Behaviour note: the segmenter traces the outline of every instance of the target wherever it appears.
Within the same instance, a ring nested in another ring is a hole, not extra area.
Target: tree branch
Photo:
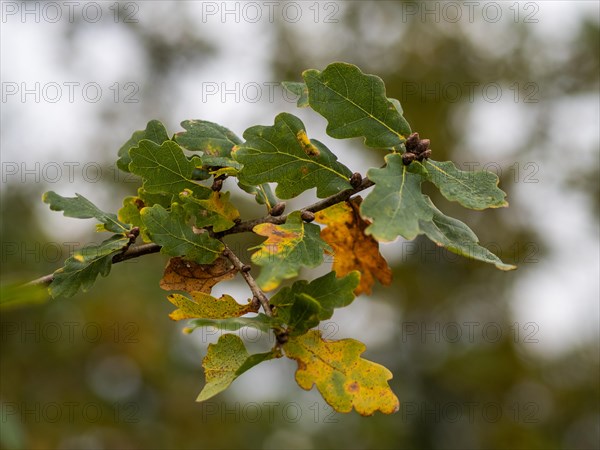
[[[314,203],[300,210],[302,212],[307,211],[315,213],[340,202],[347,200],[352,196],[374,185],[368,178],[364,178],[358,186],[338,193]],[[284,224],[289,214],[278,216],[266,216],[261,218],[253,219],[241,222],[229,229],[218,233],[214,233],[214,238],[221,239],[227,235],[245,232],[250,232],[258,224],[265,223]],[[145,255],[159,252],[161,248],[160,244],[150,243],[128,248],[126,252],[116,254],[112,259],[112,263],[114,264]],[[25,284],[28,285],[46,285],[51,283],[54,278],[54,274],[49,274]],[[257,297],[268,315],[271,311],[266,298],[263,293],[264,300],[266,301],[267,309],[260,296]],[[250,275],[238,268],[242,273],[247,282],[246,275],[254,280]],[[230,254],[237,258],[230,250]],[[230,259],[235,264],[234,261]]]
[[[267,316],[272,316],[272,312],[269,301],[264,293],[255,280],[249,272],[250,266],[245,265],[229,247],[225,244],[225,248],[222,254],[231,261],[236,269],[239,271],[250,288],[254,296],[260,303]]]
[[[158,244],[150,243],[128,248],[126,252],[115,254],[112,259],[112,264],[117,263],[145,255],[159,252],[161,248]],[[39,285],[50,284],[53,280],[55,274],[48,274],[30,282],[25,285]]]
[[[300,209],[300,212],[309,211],[315,213],[340,202],[347,200],[352,196],[374,185],[370,179],[365,178],[357,187],[340,192],[310,205],[304,208]],[[226,235],[252,231],[255,226],[264,223],[282,224],[285,223],[289,214],[278,216],[267,216],[260,218],[244,221],[237,224],[231,228],[215,234],[215,237],[220,238]]]

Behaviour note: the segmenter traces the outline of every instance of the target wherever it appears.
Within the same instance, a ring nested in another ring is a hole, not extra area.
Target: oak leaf
[[[389,285],[392,280],[392,272],[386,261],[379,251],[379,243],[371,236],[365,235],[365,230],[371,223],[361,218],[359,210],[362,199],[358,196],[349,201],[336,204],[315,214],[316,221],[327,226],[321,232],[321,238],[331,246],[333,250],[334,260],[332,268],[339,278],[357,269],[361,274],[360,283],[353,293],[357,296],[363,293],[370,295],[372,291],[372,287],[377,279],[382,285]]]
[[[327,403],[337,411],[346,413],[354,409],[363,416],[371,415],[378,410],[385,414],[391,414],[399,410],[399,402],[387,383],[392,377],[392,373],[385,367],[359,357],[367,347],[362,343],[353,339],[345,339],[338,341],[322,340],[319,330],[311,330],[304,335],[293,337],[283,346],[286,356],[297,361],[298,365],[295,378],[301,388],[309,390],[315,385]]]
[[[173,290],[191,292],[202,292],[210,295],[212,287],[219,282],[233,278],[237,271],[229,262],[225,257],[219,256],[212,264],[201,264],[179,257],[174,257],[169,259],[162,278],[160,282],[160,287],[165,290]]]
[[[179,308],[168,315],[173,320],[178,320],[199,318],[214,319],[225,319],[233,317],[238,317],[250,312],[258,312],[258,304],[250,303],[243,305],[239,304],[230,295],[223,295],[218,299],[208,294],[201,292],[191,292],[192,298],[178,294],[172,294],[167,297],[169,301]]]

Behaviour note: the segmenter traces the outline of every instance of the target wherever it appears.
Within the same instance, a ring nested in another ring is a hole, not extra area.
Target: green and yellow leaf
[[[179,197],[185,209],[196,218],[196,227],[200,228],[211,227],[216,232],[227,230],[235,225],[235,220],[239,218],[240,214],[232,202],[229,200],[230,196],[229,192],[222,193],[222,192],[213,191],[207,199],[198,199],[194,197],[192,191],[186,189],[181,193]]]
[[[291,338],[283,347],[286,356],[297,361],[296,381],[301,388],[309,391],[315,385],[327,403],[338,412],[347,413],[354,409],[363,416],[373,415],[377,410],[388,415],[399,410],[399,402],[387,383],[393,376],[387,368],[359,357],[367,349],[364,344],[353,339],[345,339],[338,341],[322,340],[319,330],[312,330],[305,334]]]
[[[258,311],[258,305],[251,303],[244,305],[239,304],[230,295],[224,295],[218,298],[202,292],[191,292],[192,298],[178,294],[172,294],[167,297],[170,302],[179,308],[168,315],[173,320],[193,319],[197,318],[214,319],[226,319],[235,317],[239,317],[245,314]]]
[[[205,370],[205,374],[206,384],[197,398],[198,402],[205,401],[227,389],[235,379],[245,372],[261,362],[275,358],[278,354],[274,351],[251,355],[247,351],[242,341],[238,336],[231,334],[226,334],[221,336],[216,344],[209,344],[207,354],[203,360],[203,366]]]
[[[320,238],[320,228],[316,225],[304,222],[300,216],[300,211],[290,213],[284,225],[277,225],[270,223],[259,224],[252,229],[255,233],[269,238],[258,247],[258,251],[252,255],[252,262],[263,267],[256,281],[263,290],[270,291],[277,288],[283,280],[297,277],[300,267],[315,267],[323,263],[323,252],[329,248],[325,242]]]

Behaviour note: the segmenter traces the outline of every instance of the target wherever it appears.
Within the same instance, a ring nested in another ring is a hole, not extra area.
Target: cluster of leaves
[[[388,414],[398,410],[398,400],[387,384],[392,375],[385,367],[361,358],[366,346],[354,339],[326,340],[317,329],[320,322],[331,318],[335,309],[347,306],[360,294],[370,294],[376,280],[385,285],[391,283],[391,271],[379,250],[379,243],[423,235],[450,251],[491,264],[502,270],[513,269],[479,244],[476,236],[464,223],[443,214],[421,190],[423,182],[432,182],[447,199],[476,210],[506,206],[505,193],[498,188],[498,178],[490,172],[462,172],[451,162],[434,162],[428,142],[412,132],[398,100],[387,98],[383,81],[347,63],[332,63],[324,71],[306,70],[302,82],[286,82],[283,87],[298,95],[298,107],[310,107],[328,120],[327,135],[340,139],[361,137],[365,145],[385,153],[382,167],[369,169],[365,177],[351,173],[323,143],[309,137],[302,120],[287,112],[276,115],[273,126],[253,126],[245,131],[242,139],[218,124],[200,120],[183,121],[184,130],[171,136],[159,121],[150,121],[145,130],[138,131],[120,148],[117,166],[142,179],[136,196],[125,198],[117,215],[104,212],[80,195],[69,199],[48,191],[43,198],[52,210],[63,211],[65,216],[98,219],[97,230],[114,233],[100,244],[74,253],[55,274],[48,290],[53,297],[70,296],[91,286],[99,275],[107,276],[112,264],[135,253],[137,248],[154,249],[170,256],[160,286],[172,293],[167,298],[176,308],[169,316],[174,320],[191,319],[187,332],[206,325],[233,332],[248,326],[276,334],[276,344],[270,352],[250,355],[237,334],[225,334],[209,348],[204,361],[206,384],[197,399],[203,401],[226,389],[238,376],[263,361],[284,356],[297,361],[296,381],[304,390],[315,386],[331,406],[342,413],[354,409],[363,416],[379,411]],[[243,221],[228,192],[221,192],[225,178],[234,178],[241,190],[266,207],[267,214],[262,218]],[[252,251],[251,262],[260,267],[259,277],[251,276],[251,266],[243,263],[225,243],[227,234],[250,231],[267,239]],[[244,303],[226,295],[214,298],[210,289],[218,282],[242,275],[253,295]],[[333,255],[332,272],[311,281],[298,280],[281,288],[283,282],[297,277],[301,269],[321,266],[325,253]],[[283,216],[283,202],[315,187],[319,202]],[[356,194],[375,185],[364,200]],[[134,245],[139,236],[144,244]]]

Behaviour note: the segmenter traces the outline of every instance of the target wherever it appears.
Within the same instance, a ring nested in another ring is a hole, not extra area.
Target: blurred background
[[[277,112],[288,111],[304,120],[309,136],[323,141],[354,171],[381,164],[383,153],[362,148],[358,140],[333,140],[324,133],[326,121],[308,109],[299,110],[278,84],[283,80],[300,81],[304,68],[324,69],[329,62],[345,60],[385,79],[388,96],[398,98],[413,129],[431,140],[435,160],[453,159],[459,167],[495,171],[508,195],[510,208],[480,212],[463,210],[427,188],[441,210],[466,222],[478,235],[482,244],[519,269],[508,273],[446,253],[425,240],[387,244],[381,249],[395,272],[392,287],[376,287],[371,297],[360,297],[321,327],[330,339],[355,338],[368,344],[364,357],[385,365],[395,374],[391,386],[401,400],[400,412],[391,416],[334,413],[315,391],[303,391],[294,383],[295,362],[283,359],[264,363],[237,379],[228,391],[203,404],[193,402],[204,383],[201,359],[220,333],[210,329],[187,335],[167,315],[173,309],[158,285],[167,258],[157,254],[119,264],[88,293],[23,307],[1,309],[1,449],[219,448],[578,449],[600,448],[599,323],[599,3],[594,1],[516,2],[401,2],[397,1],[247,2],[2,2],[1,32],[1,187],[2,285],[26,281],[56,270],[72,250],[98,240],[92,221],[68,219],[41,203],[41,193],[51,189],[64,196],[80,193],[107,211],[117,211],[124,196],[134,194],[139,182],[114,167],[118,148],[150,119],[161,119],[171,134],[181,130],[179,122],[188,118],[218,122],[239,134],[254,124],[271,125]],[[251,351],[266,351],[274,342],[250,329],[240,333]],[[250,293],[234,280],[215,287],[244,301]],[[249,196],[235,193],[245,215],[263,215]],[[293,204],[311,202],[311,192]],[[319,274],[313,270],[302,275],[309,279]]]

